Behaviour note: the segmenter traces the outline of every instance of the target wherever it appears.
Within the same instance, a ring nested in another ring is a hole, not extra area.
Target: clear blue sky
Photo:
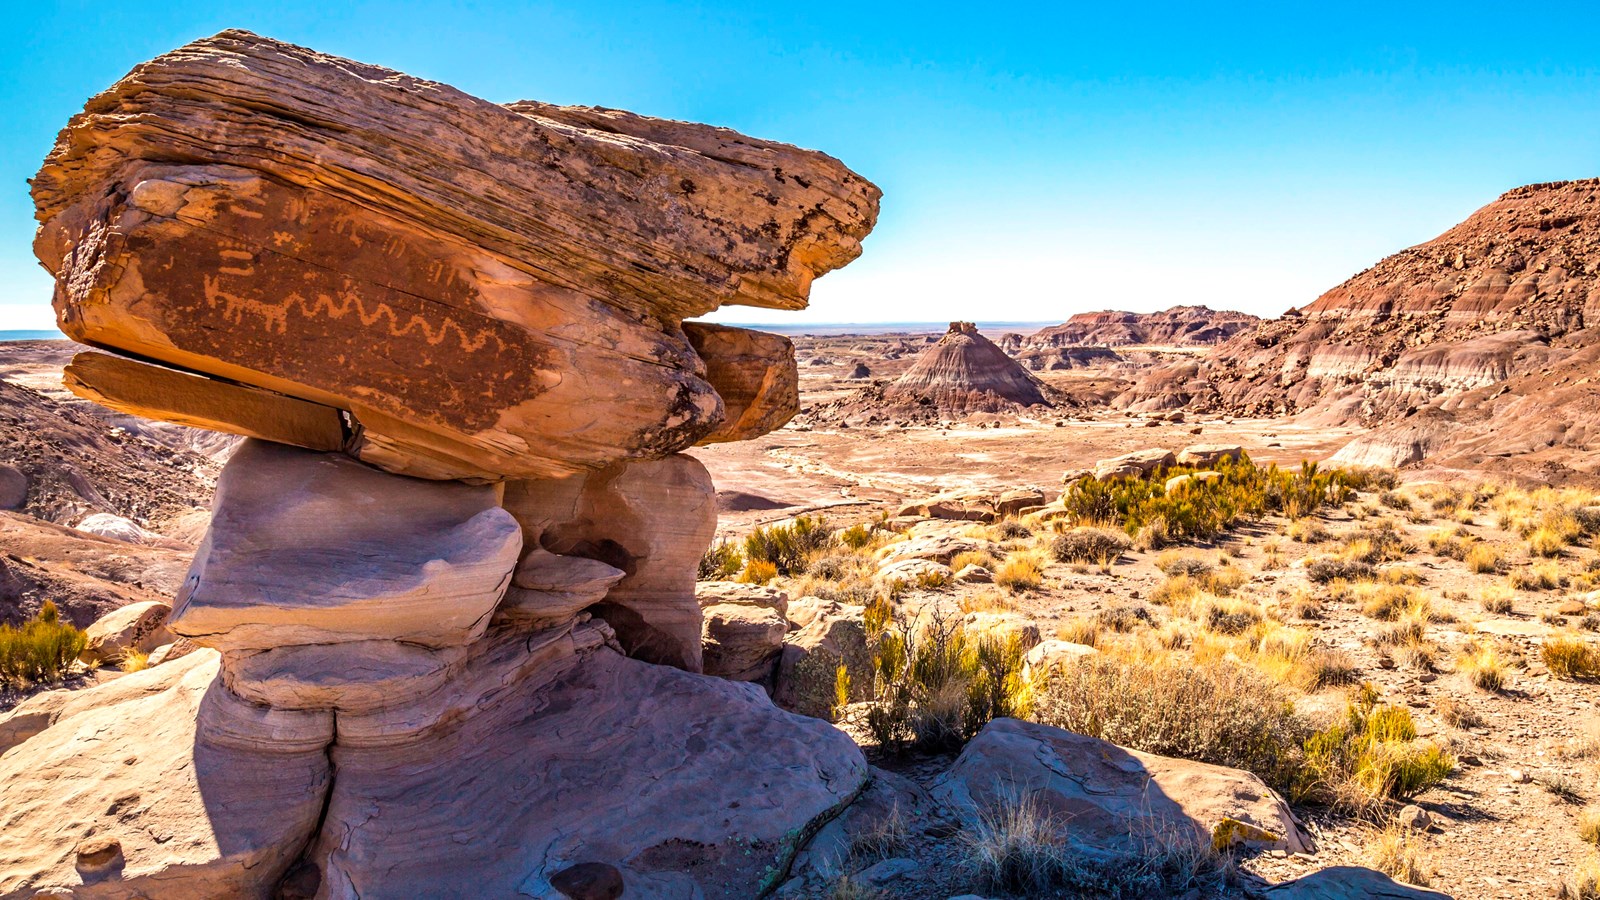
[[[1389,252],[1431,237],[1519,183],[1600,176],[1600,4],[1262,4],[918,4],[412,3],[102,3],[6,4],[0,50],[4,140],[0,147],[0,328],[49,327],[49,282],[30,255],[33,220],[25,186],[61,125],[86,99],[147,58],[225,27],[238,27],[446,82],[497,102],[524,98],[619,107],[653,115],[709,122],[830,152],[885,189],[882,217],[861,261],[816,283],[811,311],[796,315],[732,309],[719,317],[737,321],[1059,320],[1076,311],[1104,308],[1152,309],[1194,301],[1270,315],[1303,303]]]

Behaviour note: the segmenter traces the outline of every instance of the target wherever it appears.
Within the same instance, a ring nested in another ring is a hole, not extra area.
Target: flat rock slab
[[[61,706],[53,723],[0,756],[0,784],[4,785],[4,827],[0,829],[0,897],[67,896],[83,900],[159,897],[267,897],[310,838],[318,822],[330,776],[326,747],[333,737],[333,714],[272,711],[237,700],[218,681],[218,654],[204,651],[83,691]]]
[[[605,648],[580,655],[567,671],[531,690],[514,686],[489,701],[478,701],[462,721],[389,745],[336,747],[333,756],[337,774],[324,830],[312,854],[322,873],[320,897],[336,900],[386,896],[471,897],[554,896],[550,878],[579,863],[603,863],[621,871],[629,897],[746,900],[782,877],[798,847],[865,786],[869,768],[851,740],[828,725],[777,710],[758,688],[628,659]]]
[[[465,645],[481,635],[512,577],[522,543],[518,524],[498,505],[495,487],[411,479],[376,470],[339,454],[313,452],[249,439],[232,455],[218,483],[212,521],[167,627],[201,644],[231,651],[389,639],[433,648]]]

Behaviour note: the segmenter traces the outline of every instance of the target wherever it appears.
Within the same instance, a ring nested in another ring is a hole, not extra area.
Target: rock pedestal
[[[782,426],[799,407],[793,349],[785,337],[683,320],[731,304],[801,309],[814,278],[853,259],[876,214],[878,189],[825,155],[705,126],[530,102],[499,106],[430,82],[239,32],[224,32],[144,64],[73,117],[34,182],[40,260],[57,276],[55,304],[63,331],[103,350],[81,354],[66,375],[73,391],[121,411],[247,435],[219,479],[210,525],[165,627],[196,651],[95,689],[41,695],[0,720],[1,895],[98,897],[552,897],[578,881],[632,897],[756,897],[783,879],[802,844],[864,788],[869,772],[855,744],[828,725],[777,709],[758,686],[701,675],[703,620],[693,581],[716,524],[715,490],[703,465],[678,451],[703,442],[749,439]],[[782,640],[782,613],[757,606],[763,622],[713,627],[715,669],[758,679]]]

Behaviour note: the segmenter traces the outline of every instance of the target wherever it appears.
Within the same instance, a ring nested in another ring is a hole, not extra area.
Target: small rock
[[[905,858],[892,858],[879,861],[853,876],[851,880],[862,886],[879,887],[905,876],[918,869],[919,865],[913,860]]]
[[[1421,831],[1428,831],[1432,825],[1432,820],[1429,812],[1414,804],[1409,804],[1402,808],[1396,816],[1396,822],[1402,827],[1410,830]]]
[[[111,869],[122,859],[122,850],[119,840],[107,837],[84,838],[76,847],[76,866],[80,872],[101,872]]]
[[[1531,776],[1526,771],[1514,769],[1506,771],[1507,777],[1510,782],[1514,784],[1528,784],[1531,780]]]
[[[618,900],[624,893],[624,883],[620,871],[609,864],[598,862],[584,862],[569,867],[555,874],[551,879],[551,886],[571,900]]]
[[[955,580],[961,583],[974,584],[987,584],[993,582],[993,573],[988,569],[980,565],[969,564],[954,574]]]

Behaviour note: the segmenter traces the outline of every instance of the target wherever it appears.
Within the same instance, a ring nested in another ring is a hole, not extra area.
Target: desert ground
[[[882,588],[877,559],[899,546],[940,539],[998,574],[1012,557],[1038,563],[1037,577],[1018,586],[954,577],[963,560],[935,552],[948,565],[934,578],[915,574],[895,588],[895,617],[913,623],[946,616],[977,635],[1021,633],[1026,644],[1090,646],[1109,665],[1235,666],[1253,687],[1294,706],[1297,727],[1313,730],[1341,720],[1354,693],[1369,685],[1377,702],[1408,711],[1418,745],[1436,746],[1451,758],[1448,774],[1414,793],[1297,799],[1292,807],[1314,842],[1314,853],[1239,848],[1229,855],[1231,889],[1197,877],[1197,891],[1244,891],[1341,865],[1370,866],[1461,898],[1544,898],[1594,852],[1579,826],[1600,798],[1600,724],[1593,673],[1555,673],[1540,654],[1545,643],[1566,635],[1592,647],[1600,616],[1600,559],[1586,518],[1552,548],[1532,548],[1529,529],[1589,507],[1600,494],[1542,491],[1467,473],[1409,472],[1392,488],[1372,485],[1296,521],[1279,512],[1243,519],[1213,539],[1124,546],[1110,558],[1058,559],[1053,542],[1080,529],[1066,517],[1032,512],[979,522],[922,515],[916,503],[936,495],[989,498],[1018,488],[1039,493],[1047,507],[1063,491],[1063,478],[1130,451],[1204,444],[1240,446],[1256,464],[1291,468],[1328,457],[1362,431],[1275,418],[1137,413],[1091,406],[969,416],[928,424],[852,423],[815,412],[848,403],[864,385],[849,373],[858,359],[869,360],[875,378],[894,379],[912,360],[872,357],[880,340],[924,344],[931,334],[797,338],[803,412],[788,426],[757,440],[697,448],[717,487],[717,543],[739,547],[752,532],[815,516],[833,533],[860,524],[873,535],[859,550],[831,540],[792,575],[769,580],[796,607],[812,594]],[[154,519],[175,536],[126,545],[62,527],[20,526],[29,517],[7,512],[23,564],[40,573],[41,587],[96,596],[84,615],[173,590],[199,532],[181,503],[203,504],[232,442],[173,425],[129,433],[130,419],[74,399],[60,388],[60,370],[75,348],[65,341],[0,346],[2,377],[62,413],[84,415],[80,430],[122,434],[126,444],[101,456],[153,451],[178,461],[139,469],[146,480],[124,490],[186,495]],[[986,887],[973,876],[967,847],[935,813],[889,840],[853,846],[844,872],[821,882],[829,896],[946,897]],[[882,770],[906,779],[905,791],[925,796],[955,759],[960,746],[881,747],[864,721],[872,702],[857,700],[833,716]],[[1042,374],[1065,394],[1130,377],[1126,368]],[[1371,559],[1374,565],[1351,580],[1313,581],[1306,563],[1322,558]],[[1176,745],[1132,729],[1102,735],[1130,747],[1177,755]],[[127,676],[110,663],[70,676],[74,689]],[[1050,721],[1049,689],[1042,680],[1029,716]],[[1425,829],[1397,829],[1400,810],[1424,810]],[[887,860],[895,863],[880,883],[851,877]],[[1489,688],[1474,681],[1486,655],[1499,675]],[[111,480],[127,474],[114,466],[90,476]],[[1472,547],[1495,560],[1470,566]],[[1150,359],[1193,352],[1152,349]],[[1196,757],[1220,762],[1213,747]]]

